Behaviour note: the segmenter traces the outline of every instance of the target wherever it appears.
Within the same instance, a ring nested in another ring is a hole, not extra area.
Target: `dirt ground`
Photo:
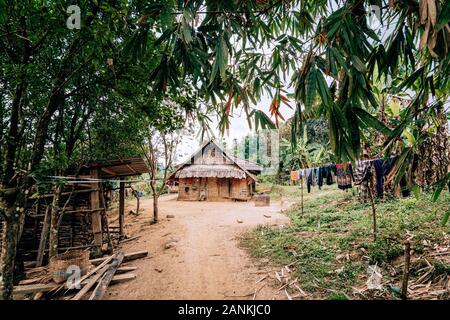
[[[160,223],[153,225],[149,223],[152,213],[152,200],[141,200],[141,212],[138,217],[126,215],[126,233],[132,237],[139,236],[139,238],[123,244],[123,250],[127,252],[148,250],[150,255],[146,258],[127,263],[136,267],[137,279],[112,286],[108,291],[110,299],[286,299],[285,295],[267,281],[258,281],[267,276],[275,267],[252,260],[238,245],[238,237],[242,232],[260,225],[276,225],[281,226],[289,223],[289,219],[279,211],[289,208],[292,203],[275,201],[270,207],[255,207],[253,202],[192,202],[176,201],[176,194],[160,198]],[[131,200],[127,205],[127,212],[135,207],[135,203]],[[172,214],[175,218],[166,218]]]

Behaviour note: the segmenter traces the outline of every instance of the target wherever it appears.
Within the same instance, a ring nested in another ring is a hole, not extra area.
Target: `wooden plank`
[[[103,262],[95,268],[89,272],[84,276],[80,278],[80,282],[81,282],[89,277],[93,274],[95,273],[103,267],[113,259],[117,256],[116,255],[112,255],[112,256],[106,258],[104,262]]]
[[[121,254],[120,252],[115,260],[114,258],[112,262],[108,267],[108,269],[100,280],[98,284],[92,293],[89,299],[90,300],[102,300],[113,277],[117,269],[120,265],[124,259],[124,255],[121,251]]]
[[[148,256],[148,251],[144,250],[146,251],[140,251],[128,253],[127,252],[124,256],[124,261],[122,262],[126,262],[142,258]],[[108,258],[97,258],[99,259],[94,259],[90,260],[90,263],[94,265],[98,265],[105,261]]]
[[[116,274],[121,274],[137,270],[137,267],[133,266],[122,266],[117,269]]]
[[[77,190],[69,192],[65,192],[61,193],[61,196],[75,195],[76,194],[88,193],[100,190],[97,188],[93,188],[91,189],[81,190]],[[51,194],[41,195],[37,194],[32,196],[31,195],[30,199],[35,199],[50,198],[54,196],[55,195]]]
[[[104,258],[105,260],[96,267],[90,271],[85,275],[80,278],[79,282],[83,283],[83,281],[99,270],[113,259],[116,255],[112,255],[112,256]],[[61,290],[65,287],[65,284],[63,284],[59,286],[55,292],[55,293]],[[78,283],[75,284],[75,285],[76,286]]]
[[[83,287],[71,300],[80,300],[95,284],[103,275],[110,267],[109,265],[106,265],[99,271],[91,278],[89,280]]]
[[[53,291],[59,288],[59,285],[52,282],[47,284],[40,284],[20,285],[14,287],[14,294],[23,295],[29,294],[33,294],[41,292],[43,293]],[[136,275],[132,273],[126,273],[124,274],[115,274],[111,281],[111,284],[116,284],[131,280],[136,278]],[[80,284],[83,286],[87,284],[89,280],[85,280]]]
[[[33,284],[27,285],[15,286],[13,292],[15,294],[29,294],[41,292],[48,292],[53,290],[57,288],[59,286],[58,285],[54,283],[51,283],[47,284]]]
[[[50,229],[50,210],[49,210],[51,206],[49,206],[46,210],[43,225],[41,232],[40,240],[38,250],[35,267],[39,267],[42,266],[43,260],[45,253],[45,249],[47,241],[47,239]]]
[[[136,240],[140,238],[140,236],[136,236],[126,239],[124,239],[119,241],[119,244],[121,244],[132,241]]]
[[[111,284],[116,284],[124,282],[135,279],[136,278],[136,274],[132,273],[126,273],[122,274],[118,274],[114,275],[114,276],[111,281]]]
[[[106,167],[100,167],[100,170],[112,176],[115,176],[116,174],[117,173],[111,170]]]

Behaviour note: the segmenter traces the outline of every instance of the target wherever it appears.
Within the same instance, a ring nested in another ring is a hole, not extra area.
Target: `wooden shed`
[[[123,235],[124,229],[125,186],[131,182],[127,177],[140,175],[149,171],[145,161],[139,157],[89,163],[77,169],[77,173],[63,177],[49,177],[49,181],[54,180],[65,181],[59,198],[55,203],[54,191],[57,185],[48,184],[49,194],[34,194],[29,201],[29,205],[27,209],[17,250],[18,255],[26,262],[36,262],[29,265],[40,265],[47,260],[49,250],[50,214],[52,207],[57,207],[59,216],[58,231],[58,241],[57,252],[63,252],[70,249],[91,248],[95,252],[100,251],[103,245],[110,243],[111,239],[111,233],[117,234],[119,238]],[[112,226],[108,221],[107,211],[111,200],[109,194],[119,189],[119,217],[117,226]],[[2,228],[0,228],[0,239],[2,239]]]
[[[178,200],[197,201],[216,201],[239,200],[246,201],[251,199],[255,191],[255,186],[257,179],[255,175],[261,172],[262,168],[251,161],[240,159],[229,154],[221,148],[218,144],[211,140],[204,145],[196,152],[173,173],[169,179],[169,184],[178,186]]]

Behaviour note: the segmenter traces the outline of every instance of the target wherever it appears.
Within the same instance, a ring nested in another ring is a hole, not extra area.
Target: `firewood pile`
[[[100,300],[104,298],[109,286],[135,279],[137,274],[133,273],[137,268],[135,266],[127,265],[128,262],[148,256],[148,251],[141,251],[129,253],[124,253],[120,251],[109,256],[90,260],[90,267],[87,273],[78,277],[73,273],[68,277],[67,281],[61,284],[54,283],[53,276],[47,267],[28,268],[25,272],[26,278],[20,281],[18,285],[14,287],[14,297],[17,299],[29,299],[38,300],[42,299],[83,300]]]

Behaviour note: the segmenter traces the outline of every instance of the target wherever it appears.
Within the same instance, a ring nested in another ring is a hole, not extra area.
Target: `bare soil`
[[[276,225],[281,226],[289,223],[289,219],[281,213],[281,209],[287,209],[292,203],[275,201],[270,207],[255,207],[253,202],[194,202],[176,201],[176,194],[160,198],[160,223],[151,225],[152,211],[152,200],[142,199],[140,216],[126,215],[126,233],[132,237],[139,236],[139,238],[123,244],[123,250],[127,252],[149,250],[149,257],[128,263],[137,267],[135,280],[113,286],[108,291],[110,299],[287,299],[283,292],[270,283],[270,272],[277,268],[269,265],[264,259],[259,261],[252,260],[243,249],[238,247],[238,239],[240,234],[259,225]],[[126,212],[135,208],[135,202],[129,201]],[[175,218],[166,218],[172,214]],[[268,280],[261,281],[262,277]]]

